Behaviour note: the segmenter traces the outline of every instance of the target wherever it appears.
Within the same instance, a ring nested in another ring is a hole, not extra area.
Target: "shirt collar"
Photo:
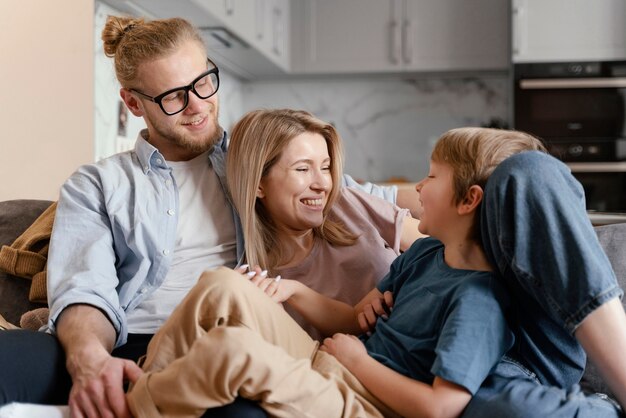
[[[153,168],[155,164],[165,164],[165,159],[156,147],[155,147],[147,141],[148,135],[148,130],[144,129],[139,132],[135,147],[135,152],[141,165],[144,174],[146,174]],[[223,136],[214,147],[209,155],[209,158],[218,156],[212,154],[219,154],[220,156],[226,151],[227,141],[227,135],[225,131]],[[219,150],[220,152],[216,153],[214,152]]]

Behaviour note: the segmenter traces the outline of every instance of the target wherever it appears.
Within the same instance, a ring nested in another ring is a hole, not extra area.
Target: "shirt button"
[[[167,209],[167,213],[169,216],[173,216],[175,213],[175,211],[173,209],[169,209],[168,211]]]
[[[164,249],[162,252],[162,254],[167,256],[168,254],[169,256],[170,251],[168,249]]]
[[[143,294],[144,294],[148,291],[146,290],[148,289],[145,288],[141,289],[140,293]]]
[[[163,161],[159,158],[157,158],[156,161],[157,164],[161,164],[162,162]]]
[[[172,184],[172,180],[170,179],[166,179],[165,182],[166,185],[169,186]]]

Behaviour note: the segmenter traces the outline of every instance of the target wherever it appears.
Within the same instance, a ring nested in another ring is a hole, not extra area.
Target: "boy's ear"
[[[481,202],[484,194],[483,190],[480,186],[476,185],[472,185],[467,192],[461,203],[458,206],[458,212],[460,215],[472,213],[478,206]]]
[[[133,115],[141,118],[144,114],[143,108],[139,100],[133,95],[131,91],[125,88],[120,88],[120,95],[125,104],[130,111]]]

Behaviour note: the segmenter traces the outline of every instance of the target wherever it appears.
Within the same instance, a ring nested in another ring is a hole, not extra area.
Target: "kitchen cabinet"
[[[264,55],[284,70],[290,70],[289,30],[290,14],[289,0],[191,0],[211,14],[222,23],[225,29],[231,32],[242,41]]]
[[[295,2],[293,6],[299,8],[293,12],[294,32],[298,28],[303,31],[302,39],[303,49],[294,57],[293,70],[305,73],[353,73],[466,70],[498,70],[507,69],[509,64],[509,3],[501,0],[467,0],[460,2],[455,0],[310,0],[305,2]]]
[[[207,44],[210,56],[221,66],[244,79],[254,79],[266,76],[284,75],[290,71],[291,60],[289,36],[290,20],[290,0],[181,0],[174,2],[170,0],[100,0],[113,8],[134,16],[143,16],[150,19],[154,18],[183,17],[199,28]]]
[[[599,60],[626,60],[626,2],[622,0],[512,0],[512,57],[514,62],[590,61]]]
[[[289,70],[291,66],[290,17],[290,0],[253,0],[256,4],[255,16],[256,16],[255,34],[254,34],[257,44],[263,50],[276,62],[284,69]]]

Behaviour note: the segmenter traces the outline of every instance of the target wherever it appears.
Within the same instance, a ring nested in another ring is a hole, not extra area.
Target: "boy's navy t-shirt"
[[[375,330],[369,338],[363,337],[369,354],[378,361],[402,374],[431,385],[436,376],[464,387],[473,395],[490,372],[513,344],[513,335],[507,325],[503,312],[509,300],[506,292],[493,273],[449,268],[444,261],[444,248],[441,242],[432,238],[424,238],[417,241],[391,265],[390,271],[377,287],[382,293],[390,289],[394,297],[393,309],[387,320],[378,319]]]

